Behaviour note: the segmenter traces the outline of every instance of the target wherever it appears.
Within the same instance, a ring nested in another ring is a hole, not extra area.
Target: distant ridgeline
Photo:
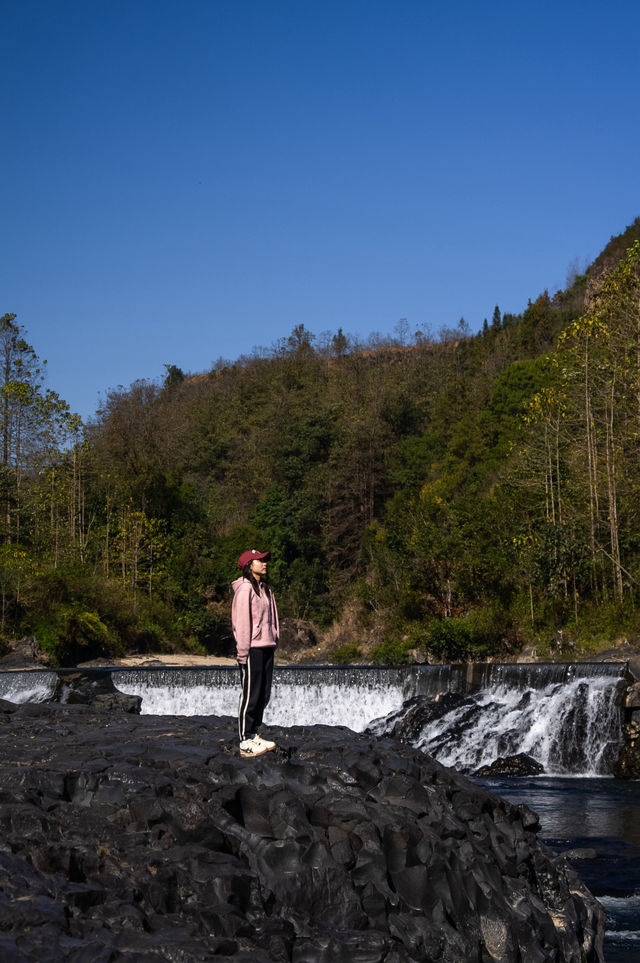
[[[3,390],[0,538],[1,635],[33,635],[61,666],[129,650],[151,653],[170,646],[220,652],[230,649],[229,588],[238,555],[250,545],[272,550],[271,577],[283,615],[333,627],[335,659],[403,664],[430,652],[434,662],[505,657],[529,643],[542,658],[583,659],[613,639],[640,637],[640,610],[635,603],[640,576],[636,480],[639,476],[640,220],[636,220],[583,274],[574,273],[565,291],[539,294],[519,315],[502,314],[497,306],[477,335],[463,321],[434,333],[418,323],[398,322],[394,337],[358,342],[342,331],[317,338],[301,324],[275,346],[189,377],[170,364],[163,384],[141,381],[109,393],[92,423],[84,428],[58,397],[43,390],[38,359],[12,314],[2,318]]]

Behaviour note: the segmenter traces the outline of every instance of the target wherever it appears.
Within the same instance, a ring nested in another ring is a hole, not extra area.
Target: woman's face
[[[251,563],[251,570],[253,575],[257,578],[261,578],[266,576],[267,570],[267,561],[263,560],[253,560]]]

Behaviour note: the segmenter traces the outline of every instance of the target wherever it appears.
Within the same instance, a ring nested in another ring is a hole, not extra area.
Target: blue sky
[[[519,312],[543,290],[563,287],[572,265],[583,266],[640,213],[637,49],[640,7],[635,1],[531,2],[380,0],[0,0],[2,155],[0,159],[0,199],[3,218],[0,257],[0,313],[15,312],[39,355],[48,360],[48,384],[86,419],[107,391],[141,378],[160,378],[167,363],[195,373],[286,337],[300,322],[315,335],[339,329],[364,340],[372,333],[392,334],[399,319],[435,333],[463,317],[475,331],[498,303],[502,311]]]

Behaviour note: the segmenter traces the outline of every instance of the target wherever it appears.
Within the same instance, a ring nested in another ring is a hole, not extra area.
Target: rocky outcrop
[[[614,768],[614,774],[617,778],[634,779],[640,779],[640,680],[640,658],[636,657],[627,664],[629,684],[623,696],[622,704],[624,720],[623,724],[624,736],[624,744]]]
[[[377,720],[369,728],[374,734],[387,733],[407,743],[415,744],[427,726],[456,710],[463,716],[464,708],[473,709],[475,704],[473,698],[463,692],[444,691],[432,697],[415,696],[405,702],[399,710],[390,714],[383,720]],[[461,732],[465,726],[464,721],[460,724]]]
[[[271,730],[280,748],[249,762],[238,757],[231,718],[145,716],[99,707],[100,698],[85,704],[0,704],[0,957],[5,963],[122,960],[195,961],[212,960],[259,963],[370,963],[528,961],[602,961],[603,912],[570,868],[536,839],[537,819],[526,807],[514,807],[396,740],[327,727]]]
[[[99,709],[119,709],[126,712],[140,714],[143,699],[139,696],[130,695],[120,692],[114,685],[111,671],[99,670],[89,668],[80,670],[57,670],[57,682],[53,701],[63,704],[76,705],[90,705]]]
[[[525,753],[518,753],[516,754],[499,758],[489,765],[483,766],[476,770],[474,774],[480,777],[502,776],[515,777],[519,777],[544,774],[544,767],[530,755]]]
[[[0,660],[0,670],[28,668],[36,666],[45,666],[50,664],[50,657],[44,653],[35,637],[29,636],[18,640],[10,640],[3,643],[5,651]]]
[[[304,620],[291,618],[283,618],[280,625],[280,636],[278,650],[278,656],[284,656],[295,655],[300,652],[317,646],[318,641],[315,628],[312,623]]]

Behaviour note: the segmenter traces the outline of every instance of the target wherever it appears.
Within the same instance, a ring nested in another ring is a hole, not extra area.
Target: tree
[[[151,598],[154,583],[162,571],[162,563],[167,554],[164,526],[155,519],[149,519],[142,511],[124,510],[120,518],[118,531],[114,540],[114,549],[117,554],[123,583],[129,587],[135,596],[140,587],[144,587]]]
[[[13,479],[13,492],[6,491],[4,502],[4,541],[20,540],[21,534],[22,481],[26,471],[40,471],[42,466],[48,463],[79,419],[71,414],[69,407],[54,391],[44,390],[44,363],[40,361],[33,347],[26,341],[22,327],[15,323],[16,314],[5,314],[0,320],[0,455],[2,465],[11,470]]]
[[[559,338],[553,357],[553,382],[536,394],[530,403],[527,421],[534,430],[529,439],[531,478],[540,478],[544,500],[546,521],[556,530],[554,536],[539,543],[552,546],[556,563],[561,554],[572,563],[565,565],[565,594],[571,569],[573,579],[579,559],[566,546],[589,545],[592,590],[606,599],[610,591],[618,602],[637,581],[623,555],[623,541],[632,542],[625,533],[634,500],[635,482],[640,465],[637,442],[640,425],[640,242],[636,242],[624,258],[602,283],[588,313],[570,322]],[[539,300],[529,311],[548,310]]]
[[[0,320],[0,394],[1,416],[0,421],[2,464],[19,468],[25,440],[25,419],[30,408],[34,403],[42,383],[41,370],[35,351],[23,338],[20,326],[14,324],[16,314],[5,314]]]
[[[332,349],[335,356],[339,357],[347,353],[349,346],[348,338],[344,334],[342,328],[339,328],[337,333],[332,337],[331,344]]]
[[[166,371],[166,376],[164,382],[164,388],[170,391],[183,383],[185,379],[185,376],[182,370],[178,367],[172,364],[165,364],[164,367]]]
[[[400,318],[395,325],[394,330],[398,338],[399,343],[401,347],[405,347],[408,343],[410,335],[410,327],[407,318]]]
[[[294,327],[290,336],[287,338],[286,345],[289,352],[298,358],[308,357],[313,354],[313,343],[315,336],[305,328],[304,324],[300,323]]]

